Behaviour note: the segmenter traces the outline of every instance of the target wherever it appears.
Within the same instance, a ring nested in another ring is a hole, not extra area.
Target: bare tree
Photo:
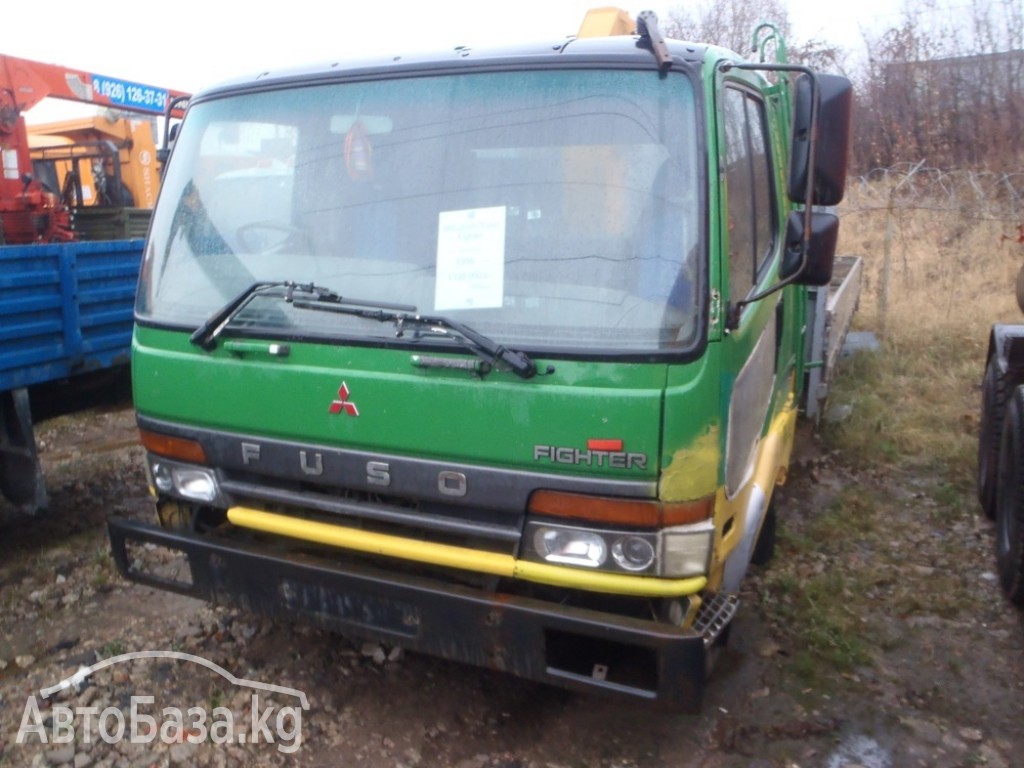
[[[1019,169],[1024,167],[1024,147],[1020,127],[1024,122],[1024,2],[1012,0],[903,0],[902,19],[895,25],[865,39],[867,62],[848,73],[846,52],[824,40],[794,41],[785,0],[693,0],[694,4],[669,9],[662,31],[671,37],[720,45],[757,60],[758,54],[752,51],[752,32],[761,22],[773,22],[789,45],[788,59],[824,71],[847,73],[855,81],[855,122],[852,171],[865,174],[875,168],[924,161],[930,166],[947,169]]]
[[[968,6],[952,13],[934,0],[916,0],[905,7],[902,23],[866,41],[869,54],[868,68],[858,84],[857,128],[854,143],[854,167],[862,172],[903,162],[925,160],[934,167],[973,169],[1019,167],[1024,160],[1018,125],[1024,117],[1024,11],[1018,0],[972,0]]]
[[[816,71],[844,74],[849,75],[847,62],[848,52],[835,44],[823,39],[813,39],[806,41],[792,41],[789,45],[789,60],[810,67]]]
[[[680,6],[669,10],[667,20],[663,25],[663,31],[669,37],[715,44],[748,56],[752,53],[752,36],[755,29],[762,22],[774,23],[786,40],[790,35],[790,22],[784,0],[701,0],[697,5],[686,8]]]

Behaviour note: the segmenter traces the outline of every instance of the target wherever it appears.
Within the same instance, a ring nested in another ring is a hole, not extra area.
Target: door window
[[[724,102],[725,162],[726,175],[728,230],[728,284],[730,301],[735,302],[748,296],[757,282],[774,249],[776,238],[776,218],[773,191],[774,182],[767,140],[765,104],[747,92],[734,88],[726,88]]]

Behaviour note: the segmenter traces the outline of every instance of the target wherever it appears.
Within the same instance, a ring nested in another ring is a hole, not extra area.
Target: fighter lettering
[[[647,466],[647,455],[643,453],[629,452],[616,452],[589,450],[582,450],[574,448],[543,445],[534,445],[534,461],[545,461],[549,463],[558,464],[582,465],[601,468],[606,467],[621,469],[633,469],[644,470]]]

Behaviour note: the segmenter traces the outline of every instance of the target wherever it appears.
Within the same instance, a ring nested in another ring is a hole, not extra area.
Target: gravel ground
[[[813,529],[814,517],[845,489],[867,482],[886,489],[886,521],[893,533],[883,541],[869,535],[836,555],[786,549],[785,538],[774,563],[750,579],[739,616],[700,715],[670,715],[636,703],[578,695],[384,646],[370,645],[127,583],[118,575],[109,555],[104,524],[110,515],[152,519],[130,407],[122,404],[49,420],[37,428],[52,501],[47,517],[10,526],[0,537],[0,595],[4,615],[0,640],[0,766],[240,766],[265,765],[493,768],[635,768],[641,766],[729,766],[865,768],[1021,765],[1024,758],[1024,634],[1021,615],[1003,601],[993,580],[991,524],[969,514],[935,527],[935,505],[923,491],[935,477],[858,476],[835,458],[798,461],[780,501],[781,523],[792,537]],[[787,585],[838,569],[853,573],[870,567],[881,573],[863,594],[849,595],[851,608],[870,629],[870,661],[854,669],[798,668],[807,628],[786,625]],[[199,730],[178,726],[172,707],[231,714],[231,743],[189,743]],[[181,658],[128,660],[93,672],[82,684],[42,700],[40,691],[103,659],[150,650],[174,651]],[[141,710],[154,716],[154,729],[141,728],[136,741],[106,742],[98,725],[116,732],[117,718],[139,696],[153,697]],[[261,692],[254,711],[253,690],[184,655],[200,657],[234,676],[304,692],[308,710],[287,692]],[[55,725],[67,710],[77,712],[73,742],[54,743]],[[20,744],[18,734],[25,724],[39,726]],[[919,606],[907,611],[908,592]],[[955,590],[942,579],[953,573]]]

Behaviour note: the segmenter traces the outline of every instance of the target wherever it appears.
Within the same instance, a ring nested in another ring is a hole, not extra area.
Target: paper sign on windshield
[[[435,311],[456,309],[499,308],[503,303],[503,286],[506,210],[504,206],[441,212],[439,218]]]

